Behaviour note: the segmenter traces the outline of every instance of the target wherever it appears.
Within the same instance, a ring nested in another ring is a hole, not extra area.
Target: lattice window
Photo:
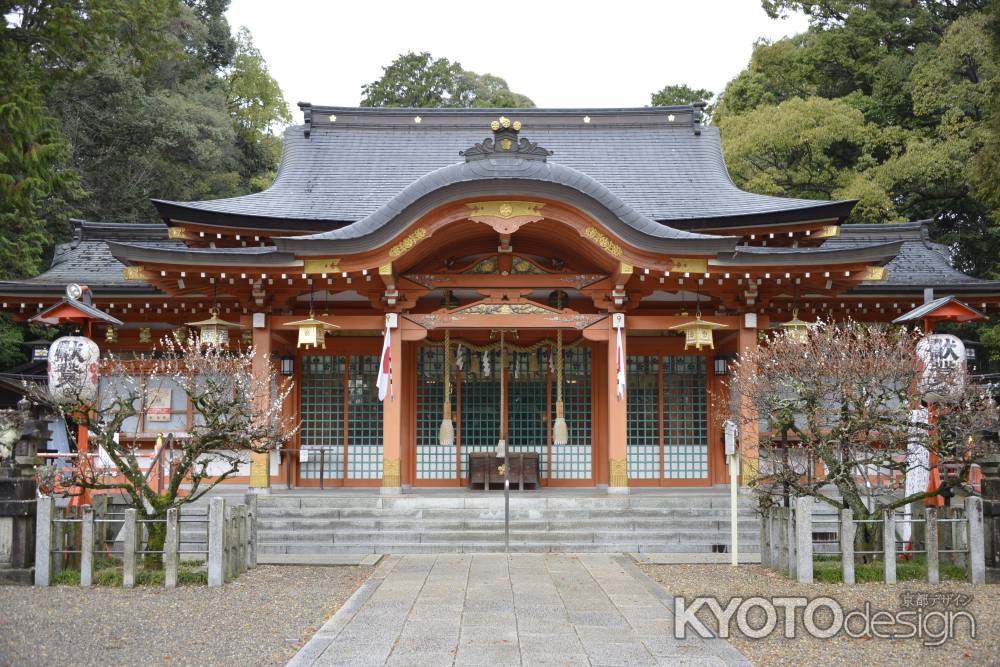
[[[349,359],[348,390],[348,477],[358,479],[378,479],[382,478],[383,449],[382,438],[383,416],[382,404],[379,400],[377,387],[378,355],[351,355]]]
[[[443,412],[444,390],[443,368],[444,355],[443,348],[431,347],[420,347],[417,352],[417,403],[416,426],[416,474],[418,479],[454,479],[456,475],[456,446],[440,446],[439,441],[439,431]],[[452,404],[453,412],[457,407],[455,403],[455,372],[452,364]]]
[[[552,446],[552,478],[561,479],[589,479],[592,475],[592,366],[591,351],[589,347],[564,348],[563,385],[564,412],[569,432],[569,445]],[[553,420],[556,400],[555,378],[553,375],[552,400]]]
[[[708,474],[708,402],[706,372],[706,357],[699,355],[681,355],[664,359],[663,401],[664,419],[664,477],[674,479],[689,479],[706,478]]]
[[[461,473],[463,478],[468,477],[468,453],[485,451],[495,451],[500,433],[499,411],[500,405],[499,351],[493,350],[485,353],[471,355],[471,359],[462,375],[461,398],[462,402],[461,419]],[[484,375],[482,367],[482,358],[486,354],[490,358],[490,375]]]
[[[310,355],[302,357],[300,396],[300,416],[301,420],[300,445],[302,449],[311,450],[302,455],[307,460],[300,462],[300,477],[306,479],[319,479],[321,467],[320,456],[324,458],[322,465],[323,478],[329,479],[343,477],[344,387],[344,358],[339,356]]]
[[[660,388],[660,357],[652,355],[629,355],[626,362],[627,390],[627,452],[629,477],[639,479],[656,479],[660,477],[660,422],[659,418]]]
[[[531,353],[514,353],[509,355],[510,372],[509,376],[508,438],[511,451],[539,453],[540,473],[543,478],[547,475],[547,450],[549,425],[546,419],[548,407],[548,382],[544,366],[538,363],[538,355]]]

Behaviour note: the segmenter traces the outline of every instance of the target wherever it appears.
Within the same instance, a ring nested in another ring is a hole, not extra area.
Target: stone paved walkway
[[[408,666],[479,665],[709,665],[750,664],[729,643],[719,639],[673,639],[672,599],[625,557],[612,555],[518,554],[510,555],[387,556],[373,575],[297,654],[288,665],[404,665]]]

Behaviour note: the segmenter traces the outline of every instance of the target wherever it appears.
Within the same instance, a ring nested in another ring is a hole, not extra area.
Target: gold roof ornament
[[[229,344],[229,329],[242,329],[243,327],[239,324],[226,321],[220,318],[217,308],[210,311],[210,317],[205,320],[187,323],[187,326],[198,328],[201,343],[205,345],[216,347],[225,347]]]
[[[802,320],[798,318],[798,309],[793,309],[792,319],[780,325],[785,331],[789,339],[796,343],[804,343],[808,341],[809,329],[816,325]]]
[[[325,349],[325,335],[329,330],[341,328],[334,324],[325,322],[314,317],[314,312],[310,310],[309,319],[287,323],[291,326],[297,327],[299,332],[298,338],[297,347],[301,348],[314,349],[318,347]]]
[[[694,320],[670,327],[670,329],[684,332],[685,336],[685,342],[684,349],[686,350],[691,347],[700,350],[704,347],[714,350],[713,330],[723,328],[729,328],[726,325],[703,320],[699,309]]]

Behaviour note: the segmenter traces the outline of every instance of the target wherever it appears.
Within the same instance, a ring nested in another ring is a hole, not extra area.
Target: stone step
[[[491,509],[504,506],[504,494],[491,492],[480,495],[473,493],[451,496],[416,495],[388,496],[360,496],[338,495],[310,496],[261,496],[259,502],[260,510],[321,508],[326,509],[384,509],[407,510],[430,509]],[[511,507],[517,509],[654,509],[658,508],[685,509],[729,509],[730,496],[716,493],[707,494],[682,494],[674,496],[645,495],[551,496],[534,496],[512,495],[510,499]],[[745,508],[751,508],[753,500],[744,496],[740,502]]]
[[[278,518],[264,517],[259,520],[259,529],[263,532],[270,530],[299,530],[303,531],[353,529],[385,530],[404,529],[437,530],[502,529],[504,525],[503,516],[486,519],[427,520],[387,516],[378,518],[350,519],[303,518],[296,517]],[[645,529],[698,530],[705,528],[729,528],[730,518],[728,514],[723,517],[675,517],[606,519],[602,518],[548,519],[544,517],[537,519],[520,519],[512,516],[511,525],[523,529],[562,529],[587,528],[595,530]],[[754,516],[737,516],[740,523],[758,525]]]
[[[402,509],[378,510],[349,508],[339,509],[324,508],[274,509],[262,509],[259,516],[263,519],[344,519],[377,520],[381,519],[448,520],[453,521],[504,518],[503,505],[494,508],[468,509]],[[730,509],[700,508],[575,509],[545,510],[528,510],[511,507],[511,519],[528,520],[559,520],[598,519],[619,520],[633,518],[686,518],[700,520],[718,520],[729,517]],[[739,517],[749,519],[757,516],[754,511],[740,508]]]
[[[357,554],[380,553],[405,554],[458,553],[494,553],[503,552],[503,541],[498,542],[452,543],[428,543],[386,546],[376,545],[300,544],[293,545],[260,543],[259,554],[293,554],[313,556],[337,554]],[[668,545],[661,543],[593,543],[571,542],[545,544],[512,542],[509,547],[512,552],[569,553],[672,553],[703,554],[712,553],[712,544],[688,544]],[[741,542],[741,548],[754,552],[760,547]]]
[[[261,532],[258,538],[260,542],[277,543],[311,542],[320,543],[367,543],[400,544],[428,542],[473,542],[503,539],[503,530],[440,531],[401,530],[371,532],[367,531],[275,531]],[[619,542],[641,541],[671,543],[686,542],[700,542],[719,543],[729,541],[729,530],[709,530],[684,532],[662,531],[524,530],[511,528],[510,535],[514,538],[528,542],[561,542],[565,541],[596,542],[600,541]],[[759,539],[759,530],[740,530],[739,535],[741,540]]]

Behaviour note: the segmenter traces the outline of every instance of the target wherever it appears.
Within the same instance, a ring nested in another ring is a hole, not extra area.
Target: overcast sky
[[[406,51],[425,51],[460,62],[465,69],[504,77],[513,91],[527,95],[540,107],[628,107],[649,105],[651,93],[668,84],[684,84],[717,92],[748,63],[754,41],[761,37],[773,39],[803,31],[807,23],[801,15],[782,20],[768,19],[757,0],[637,0],[500,2],[433,0],[356,0],[348,2],[333,0],[234,0],[227,16],[234,30],[247,25],[299,121],[296,101],[309,101],[318,104],[353,106],[359,104],[361,86],[380,77],[384,66]]]

